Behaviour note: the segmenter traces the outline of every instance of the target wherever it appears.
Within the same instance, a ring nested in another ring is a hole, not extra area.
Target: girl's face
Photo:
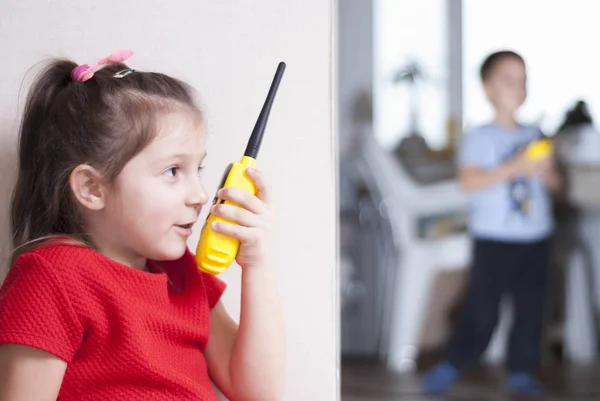
[[[159,132],[152,142],[125,165],[107,196],[105,206],[102,212],[104,250],[101,244],[99,249],[108,256],[128,265],[144,264],[146,259],[159,260],[172,260],[180,258],[185,252],[188,238],[204,204],[208,202],[208,196],[201,182],[200,173],[205,156],[205,136],[201,127],[188,116],[173,113],[162,118]]]

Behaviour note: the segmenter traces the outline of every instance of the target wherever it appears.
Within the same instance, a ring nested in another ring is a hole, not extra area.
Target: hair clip
[[[134,72],[136,70],[130,69],[125,69],[120,71],[119,71],[114,74],[113,77],[118,78],[122,78]]]
[[[128,59],[134,53],[130,50],[122,50],[115,52],[104,58],[97,61],[97,62],[90,66],[86,64],[79,65],[72,70],[71,75],[72,80],[78,82],[83,82],[89,80],[94,75],[95,69],[104,65],[123,62],[123,61]]]

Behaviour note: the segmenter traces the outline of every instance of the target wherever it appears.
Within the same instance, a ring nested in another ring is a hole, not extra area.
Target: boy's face
[[[527,94],[526,87],[526,71],[523,62],[515,58],[510,57],[499,61],[493,68],[490,74],[484,83],[484,89],[487,96],[498,112],[513,114],[524,103]]]

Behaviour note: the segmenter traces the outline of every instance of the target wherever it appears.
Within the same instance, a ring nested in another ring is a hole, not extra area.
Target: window
[[[374,132],[380,144],[386,149],[391,149],[410,132],[410,111],[412,106],[416,105],[418,130],[431,148],[436,149],[444,147],[446,143],[447,113],[447,0],[426,0],[412,1],[390,0],[377,0],[375,4],[375,12],[374,113]],[[412,97],[408,82],[394,84],[392,78],[395,72],[412,61],[416,61],[423,68],[425,76],[424,80],[418,81],[414,97]]]
[[[492,116],[492,110],[485,99],[480,82],[478,69],[485,56],[494,51],[507,48],[518,52],[524,57],[528,68],[528,98],[520,114],[523,121],[529,123],[539,123],[546,134],[554,134],[564,117],[565,112],[581,99],[588,103],[593,118],[598,119],[600,110],[600,59],[595,48],[596,38],[600,37],[600,25],[598,21],[598,3],[593,0],[558,0],[550,2],[541,0],[507,0],[497,1],[463,0],[463,94],[464,98],[463,119],[465,128],[488,121]]]

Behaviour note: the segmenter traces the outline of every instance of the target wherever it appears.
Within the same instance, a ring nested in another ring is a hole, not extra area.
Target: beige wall
[[[0,67],[0,195],[0,245],[5,258],[8,243],[7,216],[9,196],[14,180],[14,155],[17,121],[17,98],[23,77],[29,67],[48,56],[67,56],[81,63],[89,63],[117,49],[130,48],[136,52],[130,63],[134,68],[159,70],[187,80],[199,90],[209,121],[209,153],[206,183],[212,194],[226,164],[240,158],[279,61],[286,61],[287,68],[274,105],[259,160],[259,166],[270,178],[276,202],[276,229],[274,253],[288,332],[289,362],[286,400],[327,401],[337,399],[337,318],[335,293],[336,239],[335,167],[332,107],[332,62],[333,0],[230,0],[142,1],[108,0],[93,2],[74,1],[3,0],[0,18],[0,48],[2,52]],[[224,298],[230,311],[237,316],[239,309],[239,269],[233,268],[221,276],[231,285]],[[195,247],[197,232],[189,244]]]

